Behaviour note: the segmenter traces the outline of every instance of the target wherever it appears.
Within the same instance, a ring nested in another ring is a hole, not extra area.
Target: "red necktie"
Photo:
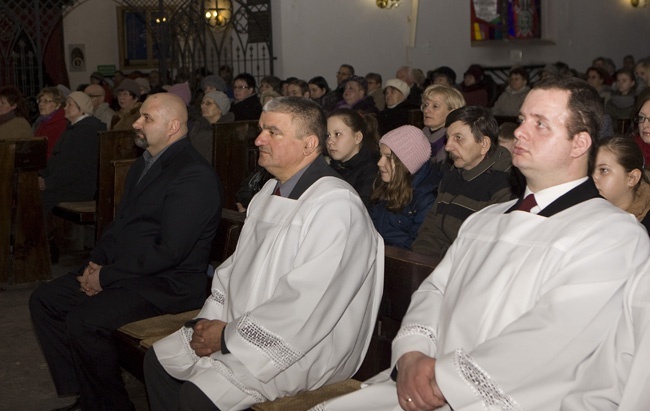
[[[277,186],[273,194],[277,196],[281,196],[280,187],[281,186]]]
[[[530,195],[526,196],[522,203],[519,205],[518,210],[528,212],[530,212],[531,209],[537,205],[534,195],[535,194],[528,194]]]

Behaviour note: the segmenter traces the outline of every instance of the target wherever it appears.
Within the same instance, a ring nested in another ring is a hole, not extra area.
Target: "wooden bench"
[[[37,171],[46,165],[47,142],[44,136],[24,139],[9,139],[0,141],[0,285],[24,283],[46,280],[52,277],[42,204]]]
[[[385,267],[383,296],[375,328],[367,354],[360,368],[353,379],[294,396],[256,405],[252,409],[256,411],[291,410],[305,410],[327,399],[358,389],[361,380],[365,380],[390,366],[391,343],[399,328],[402,319],[407,310],[411,295],[438,264],[439,260],[418,254],[408,250],[387,246],[385,250]],[[125,325],[115,332],[115,336],[121,363],[124,368],[137,378],[143,380],[142,363],[147,349],[157,340],[181,328],[186,321],[197,316],[198,311],[152,318]],[[217,234],[215,254],[222,256],[222,260],[233,252],[243,224],[243,214],[232,210],[224,210]]]
[[[135,159],[141,154],[141,150],[134,143],[135,135],[134,131],[108,131],[99,133],[98,170],[97,201],[73,202],[63,202],[54,207],[52,211],[53,215],[64,220],[78,224],[95,224],[95,240],[99,238],[106,227],[113,219],[115,206],[113,193],[115,181],[114,162],[120,160]]]

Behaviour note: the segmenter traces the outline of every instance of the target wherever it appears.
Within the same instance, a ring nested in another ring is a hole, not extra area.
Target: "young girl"
[[[378,157],[377,150],[378,141],[377,128],[377,122],[373,116],[364,116],[356,111],[349,109],[337,109],[328,115],[327,126],[328,135],[327,142],[327,150],[332,160],[329,165],[336,170],[357,192],[368,209],[370,205],[370,199],[373,183],[377,175],[378,170],[376,162]]]
[[[380,141],[380,159],[378,163],[380,175],[375,184],[371,199],[373,204],[370,213],[376,228],[384,239],[385,244],[410,249],[411,244],[416,237],[420,226],[435,200],[435,195],[440,178],[429,161],[431,150],[429,142],[421,129],[408,125],[393,130],[384,135]]]
[[[641,151],[632,139],[622,136],[616,136],[603,141],[599,146],[593,176],[594,181],[601,195],[618,207],[634,215],[646,228],[650,233],[650,181],[647,170],[644,170],[644,160]]]

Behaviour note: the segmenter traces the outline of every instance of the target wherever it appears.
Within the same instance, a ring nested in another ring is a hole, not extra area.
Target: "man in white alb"
[[[474,410],[559,410],[563,399],[575,386],[577,374],[615,324],[622,310],[622,296],[625,283],[647,260],[650,248],[647,234],[632,216],[619,210],[601,197],[588,174],[588,165],[599,130],[603,107],[597,92],[582,80],[571,78],[549,78],[538,83],[525,99],[520,112],[512,163],[527,177],[526,193],[518,200],[490,206],[470,216],[464,223],[457,238],[439,265],[415,293],[392,347],[393,369],[374,377],[366,388],[318,406],[319,410],[429,410],[433,409]]]
[[[272,100],[265,105],[259,123],[261,131],[255,142],[259,149],[259,164],[274,176],[252,200],[247,210],[247,216],[234,254],[215,270],[212,291],[196,321],[155,344],[145,357],[145,376],[151,408],[155,410],[242,410],[258,403],[347,379],[357,371],[367,350],[381,298],[383,283],[383,241],[374,228],[363,203],[355,191],[328,166],[321,154],[326,136],[326,121],[322,109],[308,99],[287,97]]]

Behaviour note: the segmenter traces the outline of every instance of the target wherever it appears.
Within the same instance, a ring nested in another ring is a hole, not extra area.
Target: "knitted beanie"
[[[94,110],[91,98],[85,93],[78,91],[76,91],[69,94],[68,98],[72,98],[78,106],[83,113],[92,115]]]
[[[403,81],[399,79],[391,79],[386,82],[384,89],[385,91],[387,87],[392,87],[398,90],[403,94],[406,99],[410,93],[410,89],[406,82]]]
[[[218,91],[226,92],[226,85],[225,80],[221,77],[217,75],[210,75],[203,78],[200,87],[203,91],[208,86],[214,87]]]
[[[213,100],[217,104],[223,115],[225,115],[229,112],[231,104],[229,99],[226,94],[220,91],[214,91],[208,93],[203,96]]]
[[[173,85],[169,88],[168,92],[176,95],[180,97],[184,102],[187,107],[190,103],[191,99],[191,92],[188,81],[187,82],[179,83]]]
[[[404,125],[388,132],[380,139],[379,143],[388,146],[391,150],[407,168],[409,172],[413,175],[430,159],[431,153],[431,145],[422,130],[416,127],[409,125]]]

